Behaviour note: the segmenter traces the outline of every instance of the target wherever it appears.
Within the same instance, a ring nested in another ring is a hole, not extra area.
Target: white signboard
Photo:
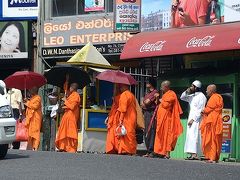
[[[15,17],[20,18],[37,18],[38,14],[39,4],[39,0],[2,0],[2,14],[3,18]]]
[[[224,5],[224,22],[240,21],[240,0],[225,0]]]

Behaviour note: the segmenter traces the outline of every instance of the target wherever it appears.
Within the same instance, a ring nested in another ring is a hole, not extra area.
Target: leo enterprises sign
[[[78,17],[74,17],[66,19],[60,19],[48,21],[44,21],[42,44],[44,51],[43,56],[46,55],[46,49],[52,48],[53,52],[59,52],[56,48],[61,48],[74,47],[75,50],[78,46],[83,46],[89,42],[89,41],[98,46],[100,45],[104,45],[104,49],[110,47],[109,44],[112,44],[111,48],[116,48],[118,49],[123,47],[119,45],[125,43],[131,36],[130,34],[125,32],[115,33],[113,31],[113,16],[112,15],[104,17],[102,16],[98,16]],[[112,49],[111,52],[117,52],[117,49]],[[69,49],[68,52],[76,52],[71,49]]]

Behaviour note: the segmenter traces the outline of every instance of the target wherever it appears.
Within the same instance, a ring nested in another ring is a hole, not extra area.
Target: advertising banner
[[[39,4],[38,0],[2,0],[2,18],[25,18],[36,19],[38,16]]]
[[[115,23],[114,28],[115,32],[119,31],[132,32],[138,32],[140,31],[141,17],[141,0],[116,0],[115,3]]]
[[[24,21],[11,21],[7,22],[0,22],[0,40],[1,38],[0,45],[0,59],[23,59],[28,58],[28,22]]]
[[[85,0],[85,9],[84,7],[85,12],[98,11],[104,11],[104,0]]]
[[[132,36],[127,32],[123,32],[113,33],[113,15],[110,15],[105,18],[101,16],[89,16],[81,17],[81,19],[74,17],[66,19],[62,19],[47,21],[44,22],[43,30],[42,53],[43,57],[55,58],[61,56],[71,56],[77,52],[81,48],[89,42],[92,42],[94,46],[98,49],[100,53],[107,55],[108,54],[120,54],[123,48],[123,44]]]
[[[172,28],[201,25],[221,23],[229,22],[240,21],[240,0],[173,0],[142,0],[141,21],[141,31],[152,31],[161,29]]]
[[[230,149],[231,145],[231,131],[232,115],[232,109],[223,109],[222,112],[223,128],[223,135],[222,152],[225,153],[230,153],[231,147]]]

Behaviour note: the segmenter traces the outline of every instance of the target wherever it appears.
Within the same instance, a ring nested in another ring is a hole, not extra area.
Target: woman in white
[[[197,160],[198,158],[197,152],[199,145],[198,143],[200,143],[199,140],[200,139],[199,134],[199,126],[202,116],[201,118],[201,113],[205,106],[207,100],[205,96],[201,91],[200,93],[201,86],[202,86],[200,81],[196,80],[192,83],[192,84],[190,88],[183,92],[180,98],[182,100],[188,102],[190,106],[190,110],[188,118],[188,123],[187,128],[186,139],[185,143],[184,152],[190,154],[190,156],[186,159],[191,160]]]

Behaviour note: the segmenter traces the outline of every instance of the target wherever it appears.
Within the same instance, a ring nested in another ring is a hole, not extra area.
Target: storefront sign
[[[114,29],[116,32],[119,31],[134,32],[138,32],[140,31],[141,13],[141,0],[115,0],[115,22]]]
[[[231,153],[231,140],[224,140],[222,144],[222,153]]]
[[[223,127],[223,139],[231,139],[231,124],[224,124]]]
[[[223,108],[222,113],[223,124],[230,124],[231,126],[232,120],[232,109],[224,109]]]
[[[5,18],[25,18],[36,19],[38,16],[39,4],[39,0],[2,0],[2,17]]]
[[[104,18],[100,16],[82,17],[81,19],[74,17],[73,18],[49,21],[45,21],[43,31],[43,35],[44,35],[42,43],[42,53],[43,57],[68,56],[72,55],[79,49],[88,43],[89,41],[93,43],[93,45],[98,47],[99,51],[103,54],[120,54],[122,50],[123,46],[122,44],[126,42],[131,36],[129,33],[125,32],[113,33],[113,16],[111,15]]]
[[[14,21],[11,21],[7,22],[0,22],[0,40],[1,38],[0,45],[0,59],[24,59],[28,58],[28,32],[28,23],[25,21],[17,21],[19,22]]]
[[[198,38],[194,37],[188,41],[187,45],[186,46],[187,48],[191,48],[192,46],[192,48],[201,47],[206,47],[211,46],[211,44],[213,40],[215,37],[216,36],[206,36],[202,38]]]
[[[73,46],[69,47],[54,47],[42,48],[42,53],[43,57],[56,57],[67,56],[71,56],[77,53],[83,46]],[[117,43],[113,44],[98,44],[94,45],[99,52],[104,55],[119,54],[120,54],[123,48],[124,44],[122,43]]]
[[[165,42],[166,44],[166,41],[158,41],[155,43],[151,43],[147,42],[144,44],[143,45],[140,49],[140,52],[156,51],[161,51],[164,45]]]
[[[84,7],[85,12],[96,11],[104,11],[104,0],[85,0],[85,9]]]
[[[230,149],[231,143],[231,131],[232,115],[232,109],[223,109],[222,112],[223,128],[223,135],[222,152],[225,153],[230,153],[231,147]]]

